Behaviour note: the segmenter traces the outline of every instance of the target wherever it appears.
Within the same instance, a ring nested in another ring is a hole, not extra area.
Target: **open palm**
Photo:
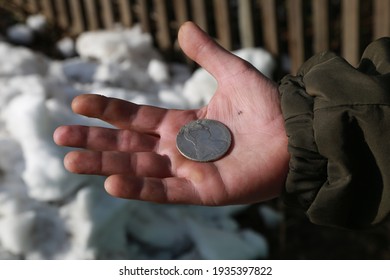
[[[179,42],[184,52],[214,76],[218,83],[218,89],[208,105],[198,110],[170,110],[154,107],[137,105],[126,101],[95,95],[80,95],[72,103],[73,112],[87,116],[101,119],[113,125],[119,129],[79,126],[62,126],[55,131],[54,138],[56,144],[86,149],[70,152],[64,159],[67,170],[77,173],[106,175],[105,189],[113,196],[167,203],[179,203],[209,205],[219,205],[256,202],[272,198],[279,194],[287,173],[288,163],[287,140],[280,108],[278,91],[276,85],[247,63],[222,48],[195,25],[189,22],[183,25],[179,32]],[[176,136],[181,126],[191,121],[204,118],[218,120],[224,123],[232,131],[232,146],[227,155],[215,162],[201,163],[186,159],[176,150]]]

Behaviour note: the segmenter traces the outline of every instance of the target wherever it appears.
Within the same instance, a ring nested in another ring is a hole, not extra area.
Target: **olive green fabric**
[[[382,38],[370,44],[365,51],[357,69],[353,67],[340,57],[330,52],[321,53],[308,60],[301,68],[296,76],[289,75],[283,78],[280,84],[281,101],[289,143],[289,151],[291,155],[289,172],[283,197],[287,204],[303,208],[312,222],[317,224],[351,228],[359,228],[374,225],[385,219],[390,210],[390,38]]]

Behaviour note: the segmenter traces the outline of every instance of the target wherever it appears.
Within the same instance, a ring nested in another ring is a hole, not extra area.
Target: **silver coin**
[[[201,119],[189,123],[183,126],[177,134],[176,143],[177,148],[183,156],[191,160],[202,162],[214,161],[219,159],[227,153],[231,144],[231,134],[229,129],[222,123],[218,121],[207,119]]]

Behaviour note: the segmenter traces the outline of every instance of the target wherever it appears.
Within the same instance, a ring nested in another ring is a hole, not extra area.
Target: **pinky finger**
[[[108,193],[113,196],[122,198],[162,203],[177,204],[181,203],[186,204],[200,204],[201,200],[194,189],[193,185],[189,181],[185,179],[171,177],[162,179],[145,177],[137,177],[119,174],[117,175],[112,175],[107,178],[105,182],[105,188]]]

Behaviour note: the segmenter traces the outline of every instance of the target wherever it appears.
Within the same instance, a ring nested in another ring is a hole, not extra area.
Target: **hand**
[[[65,167],[72,172],[86,174],[95,174],[108,176],[105,182],[105,190],[112,195],[118,197],[151,201],[163,203],[175,203],[209,205],[218,205],[250,203],[271,199],[279,195],[284,184],[288,168],[287,139],[280,107],[277,86],[249,64],[227,51],[217,44],[194,24],[189,21],[181,27],[178,37],[182,50],[192,59],[214,76],[218,83],[218,88],[209,104],[197,110],[170,110],[148,106],[141,106],[122,100],[95,95],[81,95],[75,98],[71,106],[75,113],[103,120],[113,125],[119,129],[79,126],[64,126],[57,129],[54,134],[56,144],[86,149],[69,152],[64,159]],[[219,120],[230,128],[233,140],[230,152],[221,159],[211,163],[198,163],[185,158],[176,150],[176,136],[181,126],[191,121],[205,118]]]

